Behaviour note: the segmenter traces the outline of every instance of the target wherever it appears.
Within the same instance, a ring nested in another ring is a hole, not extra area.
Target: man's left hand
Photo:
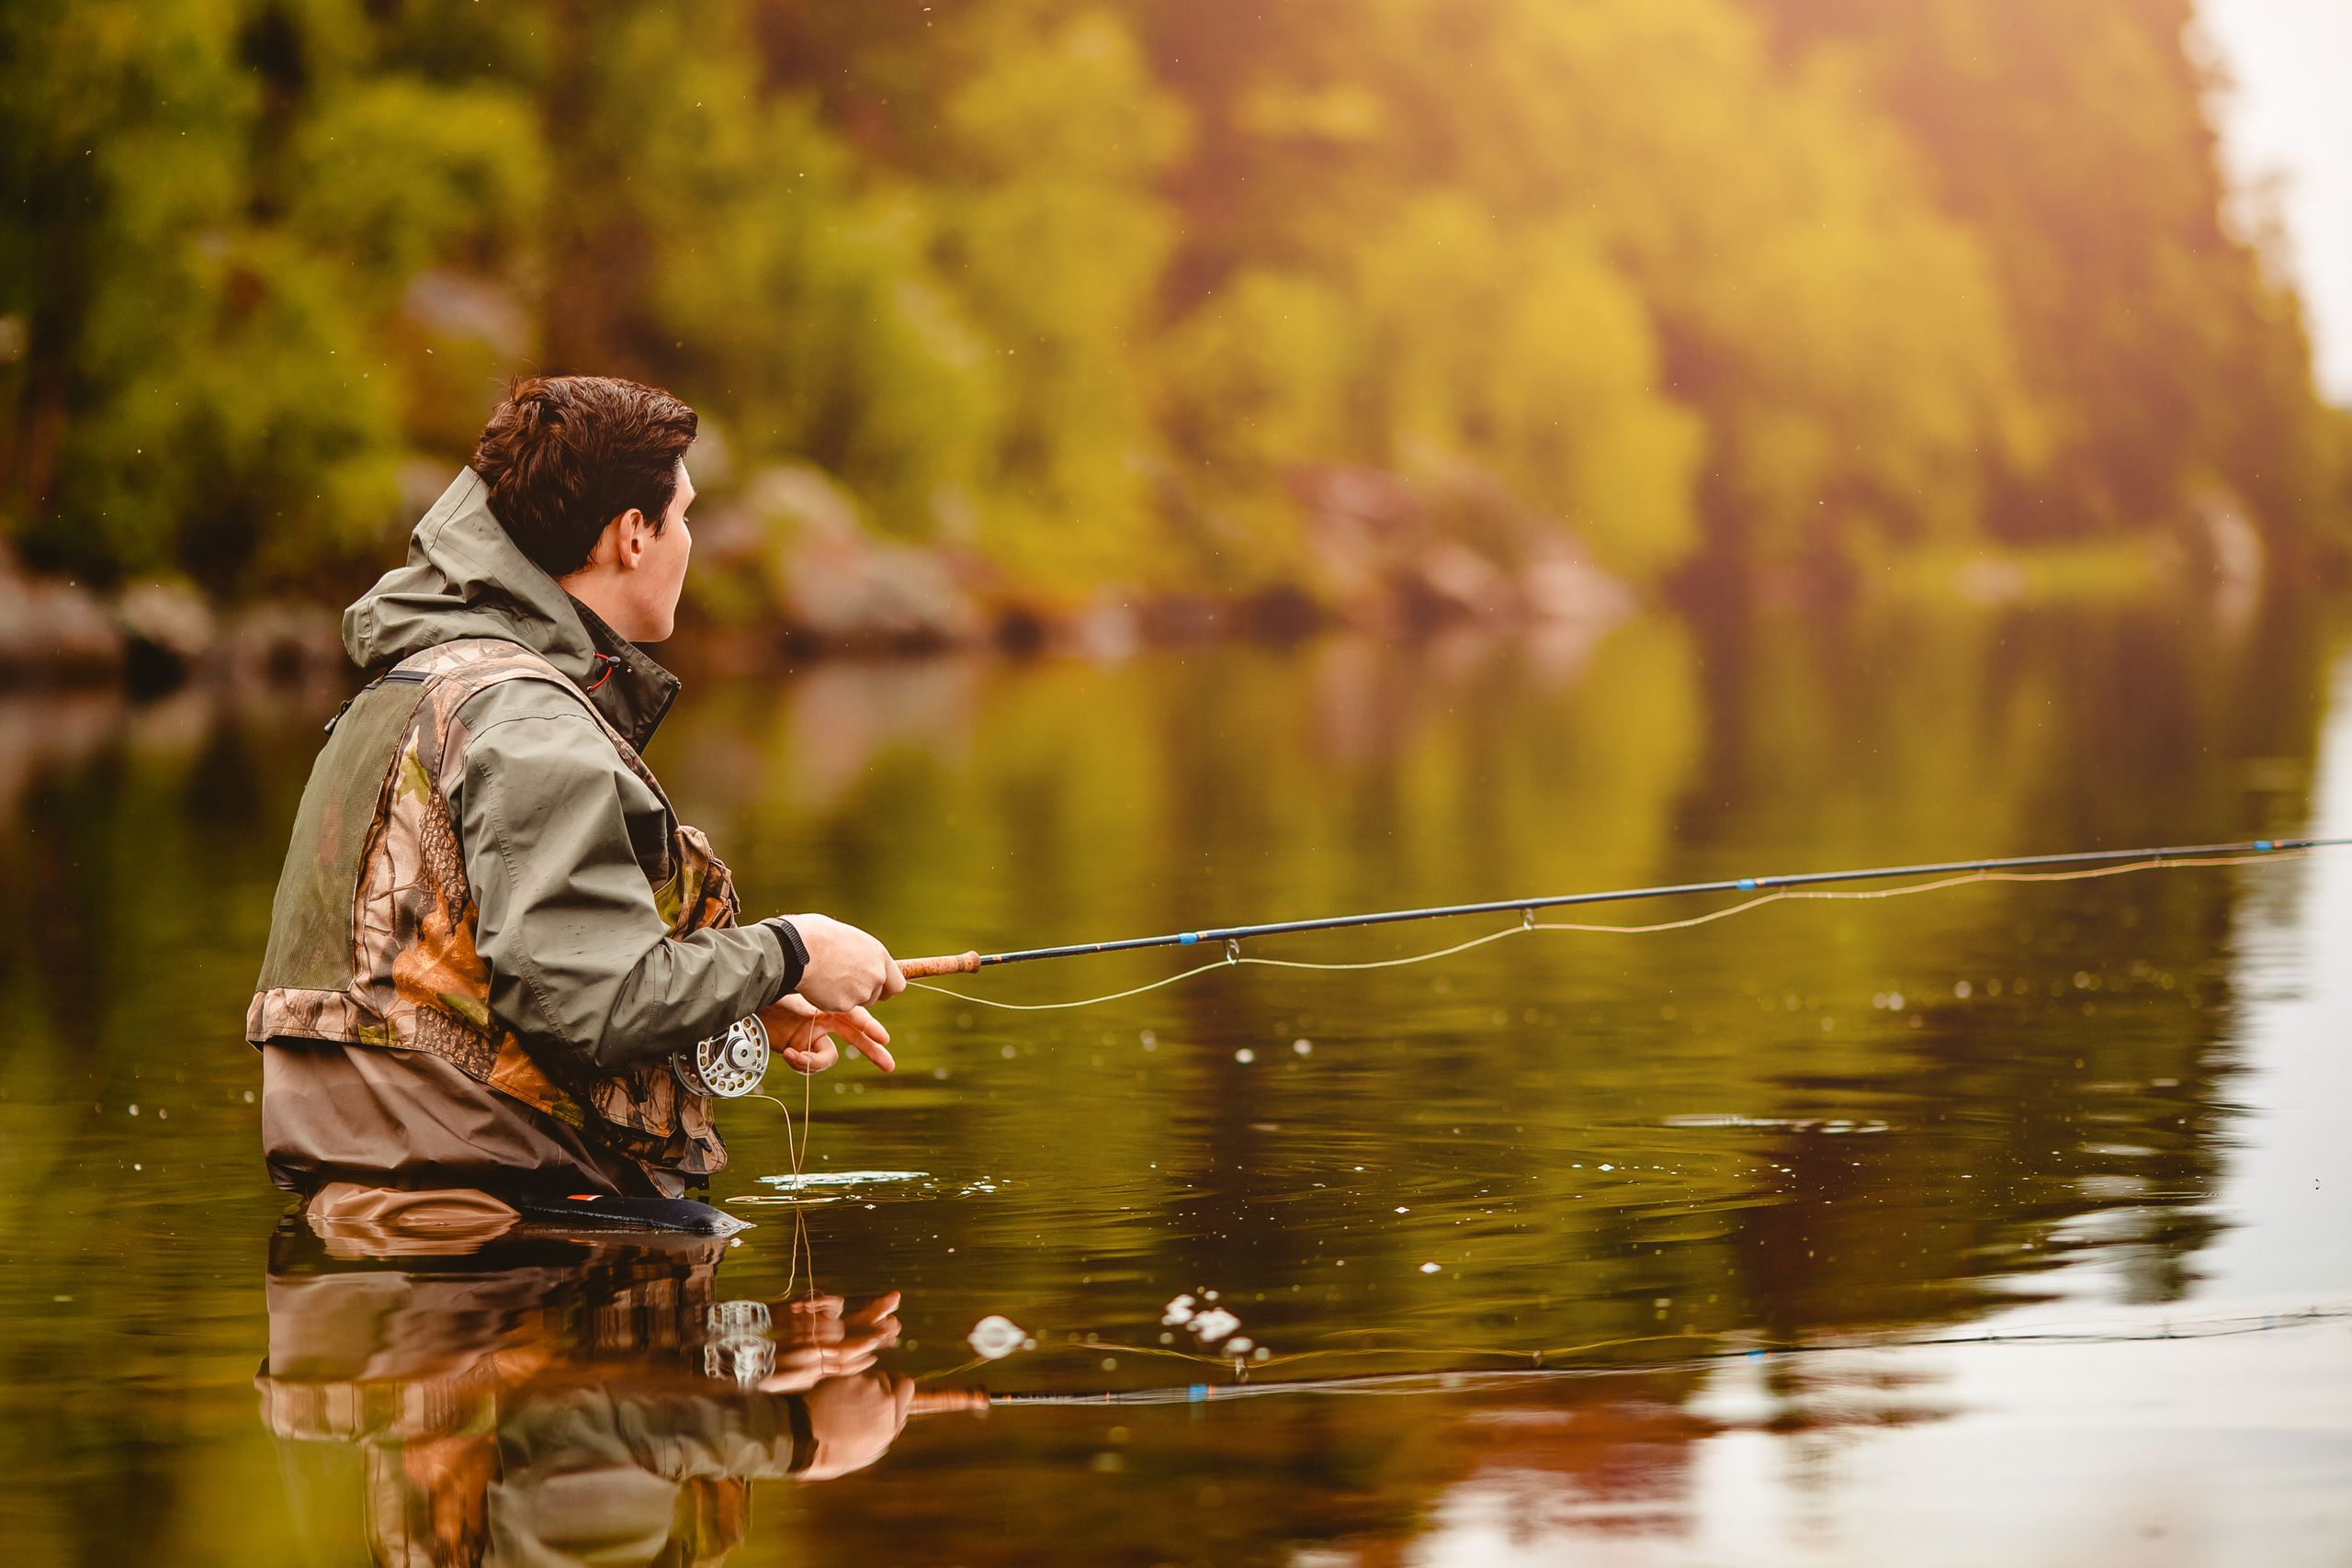
[[[865,1007],[860,1006],[844,1012],[823,1012],[797,992],[787,994],[758,1014],[778,1055],[797,1071],[811,1075],[831,1067],[840,1059],[840,1041],[844,1040],[885,1073],[895,1071],[895,1061],[887,1048],[890,1035]]]

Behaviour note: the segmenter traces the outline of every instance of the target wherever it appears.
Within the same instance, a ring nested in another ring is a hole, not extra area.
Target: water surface
[[[1026,1013],[920,992],[893,1006],[897,1077],[844,1066],[811,1086],[805,1204],[737,1204],[758,1225],[729,1248],[526,1241],[435,1258],[310,1235],[259,1171],[255,1057],[237,1038],[288,822],[333,692],[18,699],[0,708],[0,1171],[20,1201],[1,1214],[0,1530],[25,1563],[345,1562],[468,1497],[481,1532],[690,1519],[707,1552],[891,1562],[2340,1562],[2352,1531],[2352,1325],[2293,1314],[2352,1304],[2345,1213],[2352,857],[1774,907],[1671,934],[1514,936],[1433,964],[1347,973],[1235,966],[1099,1009]],[[710,831],[756,910],[830,909],[913,953],[990,949],[1364,908],[1911,860],[2352,830],[2352,660],[2335,616],[2132,608],[1634,621],[1604,637],[1182,649],[1124,662],[830,664],[789,681],[697,682],[650,753],[686,816]],[[756,1480],[764,1397],[739,1390],[735,1355],[792,1357],[840,1331],[803,1304],[812,1281],[848,1312],[897,1292],[896,1340],[828,1392],[847,1431],[908,1380],[926,1412],[835,1480]],[[963,976],[971,997],[1029,1003],[1119,990],[1196,961],[1161,953]],[[727,1107],[721,1199],[789,1197],[783,1112],[755,1100]],[[1265,942],[1251,954],[1340,963],[1411,955],[1512,923],[1490,919]],[[767,1301],[773,1352],[712,1334],[717,1303]],[[1123,1403],[931,1409],[977,1387],[1005,1396],[1117,1395]],[[1022,1337],[992,1360],[969,1337],[993,1315]],[[1205,1346],[1174,1300],[1237,1320]],[[1703,901],[1594,913],[1624,921],[1701,913]]]

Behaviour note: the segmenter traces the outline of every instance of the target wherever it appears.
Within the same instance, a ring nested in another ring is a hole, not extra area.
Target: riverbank
[[[1089,593],[1048,595],[967,548],[888,539],[866,526],[854,502],[815,468],[782,465],[761,470],[695,518],[695,565],[667,660],[718,674],[770,671],[819,659],[979,651],[1121,658],[1151,647],[1239,638],[1283,642],[1333,630],[1396,640],[1466,626],[1594,640],[1642,609],[1737,602],[1833,609],[1873,603],[1995,606],[2179,599],[2241,626],[2257,613],[2279,571],[2243,509],[2213,500],[2172,527],[2090,546],[1920,549],[1826,575],[1773,573],[1734,583],[1695,581],[1649,596],[1598,567],[1571,536],[1475,480],[1417,481],[1374,470],[1327,467],[1295,478],[1292,496],[1304,518],[1302,558],[1283,575],[1215,587],[1103,587]],[[340,602],[366,586],[354,581],[332,597],[220,604],[183,582],[139,581],[109,591],[28,572],[0,551],[0,659],[20,682],[39,686],[115,685],[152,694],[198,678],[284,682],[341,671]]]
[[[814,467],[778,464],[752,473],[726,497],[700,507],[694,525],[695,558],[673,649],[680,658],[717,671],[754,671],[832,655],[906,654],[987,649],[1117,656],[1155,645],[1236,637],[1285,640],[1336,627],[1399,637],[1459,625],[1566,628],[1594,637],[1641,607],[1634,589],[1597,566],[1574,540],[1475,475],[1419,481],[1369,469],[1326,468],[1300,475],[1294,487],[1303,521],[1301,558],[1289,573],[1202,586],[1044,591],[967,547],[892,540],[869,528],[854,500]],[[102,592],[76,581],[31,574],[0,553],[0,660],[42,685],[120,682],[139,690],[164,690],[209,669],[283,679],[341,664],[339,604],[366,587],[356,580],[331,597],[224,605],[183,582],[142,581]]]

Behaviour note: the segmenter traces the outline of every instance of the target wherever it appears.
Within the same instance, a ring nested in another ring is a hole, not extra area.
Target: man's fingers
[[[820,1034],[816,1044],[806,1047],[787,1047],[782,1053],[786,1061],[797,1070],[806,1075],[812,1075],[828,1069],[839,1060],[839,1048],[830,1034]]]
[[[827,1378],[854,1374],[872,1367],[877,1359],[872,1350],[855,1350],[835,1346],[802,1346],[785,1350],[778,1357],[778,1367]]]
[[[885,961],[885,973],[880,1000],[897,997],[906,988],[907,981],[897,962],[886,956]]]
[[[900,1303],[900,1292],[887,1292],[863,1305],[848,1316],[851,1321],[863,1324],[876,1324],[895,1314]]]
[[[849,1335],[836,1348],[838,1353],[864,1356],[870,1360],[897,1344],[899,1337],[898,1325],[894,1320],[871,1332]]]
[[[838,1017],[834,1021],[852,1045],[886,1073],[895,1070],[895,1060],[886,1047],[890,1037],[887,1029],[864,1007],[857,1007]]]

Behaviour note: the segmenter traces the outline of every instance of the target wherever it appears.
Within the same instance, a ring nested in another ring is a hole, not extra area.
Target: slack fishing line
[[[1891,1335],[1729,1346],[1652,1361],[1566,1361],[1565,1358],[1630,1344],[1718,1337],[1693,1334],[1657,1335],[1545,1351],[1475,1349],[1466,1353],[1529,1362],[1521,1367],[1396,1371],[1311,1378],[1261,1379],[1250,1367],[1235,1366],[1236,1382],[1075,1393],[1038,1392],[992,1393],[980,1387],[942,1391],[933,1408],[1178,1404],[1273,1395],[1403,1395],[1483,1391],[1551,1381],[1638,1377],[1705,1369],[1729,1362],[1939,1348],[2115,1345],[2229,1337],[2340,1324],[2352,1314],[2352,1303],[2323,1303],[2295,1311],[2227,1314],[2107,1328],[2027,1327],[1968,1334]],[[1274,1359],[1278,1363],[1339,1357],[1418,1353],[1408,1348],[1390,1349],[1317,1349]],[[1097,1340],[1070,1348],[1091,1354],[1105,1349],[1146,1353],[1149,1347],[1118,1347]],[[975,1369],[977,1361],[922,1376],[924,1382],[956,1376]],[[1178,1359],[1225,1366],[1234,1363],[1187,1352],[1174,1352]]]
[[[1411,965],[1441,959],[1528,931],[1635,935],[1690,929],[1785,900],[1884,900],[1978,883],[2075,881],[2156,870],[2224,866],[2306,857],[2312,851],[2352,845],[2352,838],[2303,838],[1993,858],[1757,876],[1316,918],[982,954],[977,952],[904,960],[899,965],[911,985],[976,1005],[1025,1012],[1099,1006],[1170,986],[1216,969],[1243,964],[1306,970],[1357,971]],[[1009,1002],[932,984],[931,976],[973,973],[993,966],[1106,953],[1222,943],[1224,956],[1156,980],[1106,994],[1051,1002]],[[1239,943],[1249,939],[1478,915],[1517,913],[1520,923],[1426,953],[1363,962],[1322,962],[1244,955]],[[1756,897],[1685,919],[1641,924],[1610,924],[1538,920],[1538,909],[1745,892]],[[1908,878],[1929,878],[1892,888],[1840,888],[1829,885]]]

